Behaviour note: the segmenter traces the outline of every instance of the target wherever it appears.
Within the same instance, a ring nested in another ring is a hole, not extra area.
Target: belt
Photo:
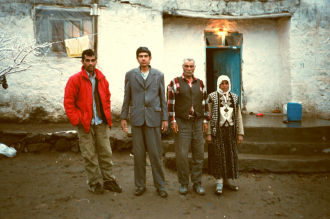
[[[190,116],[189,114],[188,119],[189,120],[194,120],[198,118],[195,116]]]

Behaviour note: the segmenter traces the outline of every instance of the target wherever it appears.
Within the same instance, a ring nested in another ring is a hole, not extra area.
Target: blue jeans
[[[179,183],[185,185],[189,185],[189,179],[190,171],[188,157],[189,150],[191,149],[192,154],[191,173],[191,179],[192,183],[201,183],[203,163],[204,157],[204,140],[203,136],[202,125],[203,119],[201,118],[193,120],[188,120],[177,118],[176,119],[178,125],[179,131],[175,136],[175,141],[176,163],[177,171]]]

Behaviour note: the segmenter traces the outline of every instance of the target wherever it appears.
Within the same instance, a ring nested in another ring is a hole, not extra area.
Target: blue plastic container
[[[290,121],[301,121],[302,117],[302,104],[293,102],[288,102],[287,105],[287,120]]]

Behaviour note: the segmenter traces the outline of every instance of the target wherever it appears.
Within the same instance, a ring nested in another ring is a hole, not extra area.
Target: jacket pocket
[[[154,110],[157,112],[161,112],[161,107],[157,106],[153,108],[155,109]]]

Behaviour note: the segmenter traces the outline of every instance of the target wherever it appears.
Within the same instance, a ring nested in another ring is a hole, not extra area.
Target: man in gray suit
[[[168,125],[168,115],[165,97],[164,80],[164,76],[159,70],[150,67],[151,55],[150,50],[146,47],[139,47],[136,52],[136,56],[140,66],[127,72],[125,76],[125,88],[124,99],[121,114],[121,126],[123,131],[127,133],[127,120],[129,112],[130,114],[130,121],[132,128],[134,163],[134,172],[136,189],[134,194],[138,196],[142,195],[146,189],[146,150],[148,153],[152,169],[154,184],[159,195],[163,198],[167,198],[167,193],[164,188],[165,182],[161,159],[162,154],[161,139],[161,131],[166,132]]]

